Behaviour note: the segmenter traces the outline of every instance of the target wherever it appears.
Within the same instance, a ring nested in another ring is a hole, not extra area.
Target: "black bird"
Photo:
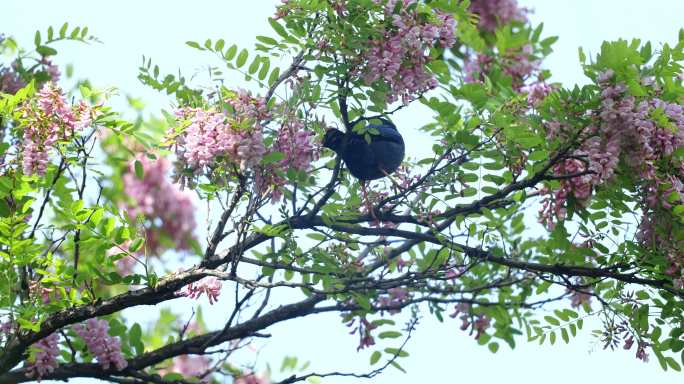
[[[346,133],[333,128],[326,131],[323,146],[331,149],[343,159],[351,174],[361,181],[362,190],[368,204],[367,194],[365,187],[365,182],[388,176],[400,166],[405,156],[405,145],[402,137],[393,123],[383,118],[377,118],[382,124],[368,124],[366,127],[369,132],[368,136],[370,140],[368,142],[365,137],[350,130]],[[372,130],[377,130],[377,134],[373,134]],[[373,214],[372,208],[369,213]]]
[[[366,126],[367,130],[375,129],[379,132],[375,134],[369,133],[370,142],[366,141],[365,137],[352,131],[345,133],[334,128],[327,130],[322,146],[332,149],[342,158],[353,176],[362,181],[375,180],[391,174],[400,166],[405,154],[405,145],[402,137],[393,123],[386,119],[380,118],[381,124],[370,124]]]

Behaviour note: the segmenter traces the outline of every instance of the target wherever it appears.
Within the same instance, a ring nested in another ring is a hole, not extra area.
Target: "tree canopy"
[[[168,95],[170,106],[155,119],[128,119],[109,105],[109,93],[81,80],[74,89],[63,89],[60,69],[51,62],[62,42],[78,44],[98,41],[87,27],[65,24],[36,32],[32,48],[20,47],[11,36],[0,35],[0,87],[0,383],[95,378],[118,383],[267,383],[324,382],[335,375],[369,379],[389,368],[401,370],[421,316],[454,323],[492,353],[524,342],[567,343],[583,330],[585,318],[599,319],[602,328],[593,331],[606,349],[631,349],[639,360],[657,359],[663,369],[680,370],[684,359],[684,71],[684,29],[672,44],[621,40],[605,42],[596,56],[578,55],[590,84],[571,88],[555,82],[543,63],[556,39],[528,21],[528,10],[509,0],[283,0],[269,20],[271,36],[256,36],[254,47],[239,47],[221,38],[185,43],[207,59],[212,82],[200,83],[144,58],[137,77],[144,84]],[[318,372],[285,356],[283,372],[259,372],[234,356],[256,339],[267,337],[270,326],[324,313],[337,313],[360,349],[372,350],[367,372]],[[334,128],[373,143],[390,121],[404,137],[407,158],[393,174],[367,183],[354,177],[341,157],[322,145],[327,132]],[[429,109],[419,133],[432,142],[426,157],[408,137],[395,113],[418,102]],[[204,321],[200,304],[206,296],[208,304],[226,307],[222,327],[211,329]],[[129,319],[125,310],[146,306],[155,324],[140,324]],[[190,312],[163,305],[184,300],[193,306]],[[207,229],[202,228],[196,213],[207,209]],[[252,88],[235,84],[236,75]]]

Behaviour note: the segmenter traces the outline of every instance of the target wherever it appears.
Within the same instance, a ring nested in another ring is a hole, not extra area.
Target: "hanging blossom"
[[[177,250],[190,250],[190,242],[194,237],[193,233],[196,226],[194,215],[194,209],[190,193],[181,191],[178,185],[171,183],[168,178],[170,163],[165,157],[152,160],[144,156],[137,156],[143,168],[143,179],[138,178],[134,169],[134,161],[130,164],[128,170],[123,176],[124,192],[132,203],[124,205],[130,219],[135,220],[139,215],[145,218],[144,226],[146,247],[150,253],[157,254],[162,251],[160,238],[161,234],[171,237]]]
[[[279,130],[275,142],[271,150],[273,152],[279,152],[284,155],[283,159],[273,164],[268,165],[264,171],[257,174],[257,183],[262,191],[270,191],[271,201],[275,203],[282,198],[282,188],[286,182],[284,176],[289,169],[302,172],[310,170],[312,162],[319,158],[320,150],[320,144],[315,139],[313,131],[306,130],[303,121],[295,116],[286,116]]]
[[[378,298],[378,305],[384,307],[391,308],[387,311],[391,314],[395,314],[400,313],[402,304],[406,301],[410,300],[410,294],[408,290],[404,288],[397,287],[388,289],[388,294],[382,296]]]
[[[22,152],[23,172],[27,175],[37,174],[43,176],[46,171],[51,149],[57,146],[59,142],[71,141],[76,133],[91,125],[96,116],[97,112],[82,101],[76,106],[68,105],[60,88],[50,82],[44,85],[35,98],[21,107],[24,128],[22,146]]]
[[[614,82],[611,70],[599,74],[598,81],[602,91],[600,108],[595,114],[597,122],[586,128],[586,136],[580,147],[572,154],[576,159],[565,160],[556,170],[559,174],[588,171],[592,173],[565,180],[557,191],[544,190],[546,196],[541,213],[543,221],[552,229],[556,220],[563,220],[568,199],[571,195],[582,207],[588,204],[593,189],[612,181],[621,159],[627,168],[628,173],[638,179],[639,191],[642,195],[641,208],[643,215],[636,237],[645,245],[655,247],[666,253],[670,266],[665,273],[673,277],[675,286],[684,287],[684,244],[673,235],[676,224],[670,212],[673,207],[684,203],[684,163],[672,158],[674,151],[684,147],[684,107],[679,104],[662,100],[657,97],[637,98],[629,94],[626,85]],[[549,124],[548,134],[550,139],[563,138],[568,127],[556,122]],[[650,79],[642,80],[644,87],[655,87]],[[659,89],[652,88],[657,96]]]
[[[226,101],[233,109],[234,113],[212,109],[205,110],[200,108],[181,108],[176,111],[176,118],[188,121],[189,125],[178,135],[173,132],[169,132],[170,137],[175,138],[175,145],[178,158],[191,168],[196,169],[215,164],[221,159],[237,166],[241,172],[254,168],[261,160],[266,152],[263,142],[263,129],[260,122],[270,117],[265,101],[260,98],[254,98],[243,90],[238,90],[234,96]]]
[[[7,67],[0,65],[0,93],[14,94],[22,88],[26,86],[26,82],[24,81],[19,73],[11,67]]]
[[[19,71],[20,61],[16,60],[9,66],[0,65],[0,93],[14,94],[21,89],[25,87],[27,83],[22,77]],[[56,83],[59,81],[61,74],[57,65],[56,65],[46,57],[44,57],[39,61],[38,66],[33,66],[34,72],[28,74],[32,79],[39,72],[46,74],[49,82]],[[37,83],[39,87],[45,84],[47,82],[43,80]],[[2,38],[0,38],[0,43],[2,42]]]
[[[109,328],[109,323],[105,320],[100,320],[95,318],[91,318],[82,323],[73,325],[73,329],[84,341],[89,352],[95,356],[98,362],[104,369],[108,369],[113,365],[118,370],[124,370],[127,366],[127,362],[121,352],[121,345],[118,337],[113,337],[108,334]]]
[[[185,296],[193,299],[197,299],[203,295],[201,294],[206,294],[210,304],[218,301],[222,284],[220,280],[213,276],[208,276],[196,282],[193,282],[184,287],[185,288],[178,293],[181,296]]]
[[[585,304],[590,305],[591,301],[591,294],[585,292],[581,292],[576,290],[569,289],[566,291],[570,294],[569,298],[571,302],[571,307],[576,308],[582,307]]]
[[[207,383],[211,381],[211,379],[207,373],[211,370],[211,361],[207,356],[201,355],[186,355],[188,354],[178,356],[173,359],[173,365],[168,369],[163,370],[162,374],[171,373],[178,373],[187,377],[198,378],[202,376],[200,383]]]
[[[384,7],[385,17],[390,25],[385,28],[381,37],[370,41],[370,46],[363,54],[365,61],[362,71],[362,79],[369,85],[378,81],[384,81],[389,87],[387,101],[391,103],[401,99],[405,105],[415,96],[436,87],[438,82],[426,67],[430,63],[429,49],[435,45],[448,49],[455,44],[455,20],[451,15],[437,11],[432,16],[435,21],[425,21],[418,13],[417,9],[408,9],[416,0],[387,0]],[[373,0],[376,5],[382,4],[384,0]],[[399,11],[394,12],[399,2]]]
[[[346,327],[353,328],[350,334],[354,334],[358,333],[359,339],[359,344],[357,347],[357,351],[373,345],[375,345],[375,340],[371,333],[374,330],[379,326],[372,323],[367,320],[365,316],[358,316],[359,320],[358,326],[355,326],[356,318],[352,318],[349,322],[346,323]],[[351,303],[353,304],[353,300]]]
[[[267,377],[262,375],[258,376],[252,373],[249,373],[236,378],[235,377],[234,384],[270,384],[271,382]]]
[[[41,378],[46,376],[53,372],[59,365],[57,358],[59,354],[59,333],[54,333],[33,344],[30,348],[36,351],[32,359],[27,362],[26,367],[26,377],[36,377],[39,382]]]
[[[453,318],[460,316],[462,323],[460,329],[463,330],[471,329],[470,334],[475,333],[474,338],[477,340],[482,336],[491,325],[491,321],[489,317],[483,314],[472,315],[470,312],[471,310],[471,305],[467,303],[460,303],[455,306],[455,310],[452,314],[448,315]]]
[[[542,81],[534,83],[522,90],[527,93],[527,100],[529,105],[533,107],[537,107],[553,90],[552,86]]]
[[[499,26],[507,24],[514,21],[522,22],[526,22],[528,10],[519,7],[516,0],[472,0],[470,6],[470,11],[478,15],[479,17],[478,27],[483,30],[489,32],[494,32]]]
[[[535,97],[539,97],[539,91],[547,91],[543,86],[539,89],[532,88],[539,83],[543,83],[539,73],[541,61],[535,58],[533,54],[533,48],[529,43],[519,48],[513,49],[502,53],[496,57],[488,54],[482,53],[464,59],[464,79],[465,83],[483,82],[485,77],[490,74],[496,64],[501,70],[505,74],[512,78],[512,88],[520,93],[527,84],[527,92],[536,91]]]

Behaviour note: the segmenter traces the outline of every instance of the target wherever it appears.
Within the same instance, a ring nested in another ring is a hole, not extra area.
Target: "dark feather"
[[[353,132],[344,133],[336,129],[329,130],[326,134],[323,145],[333,150],[343,159],[353,176],[361,180],[372,180],[380,178],[392,173],[400,166],[405,154],[405,146],[402,136],[391,122],[385,119],[380,119],[382,124],[369,124],[367,128],[374,128],[379,132],[375,135],[370,135],[370,143],[362,136]]]

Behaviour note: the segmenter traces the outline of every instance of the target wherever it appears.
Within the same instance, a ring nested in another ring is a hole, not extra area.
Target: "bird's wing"
[[[363,136],[354,134],[350,138],[347,144],[347,162],[353,162],[358,165],[363,164],[364,167],[375,167],[377,163],[375,151]]]
[[[370,128],[374,128],[378,130],[378,134],[372,136],[372,142],[389,142],[399,144],[403,146],[404,142],[402,137],[400,133],[394,127],[388,126],[369,126]]]

